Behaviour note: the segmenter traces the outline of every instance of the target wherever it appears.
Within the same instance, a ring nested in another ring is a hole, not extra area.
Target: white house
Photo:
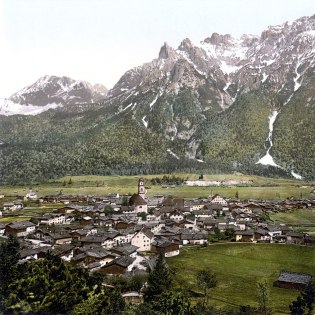
[[[131,242],[131,244],[138,247],[138,250],[136,251],[149,251],[151,248],[151,244],[153,240],[154,234],[148,229],[144,227],[132,237]]]
[[[37,200],[38,198],[37,194],[31,190],[25,195],[24,199],[27,200]]]
[[[209,196],[209,198],[208,198],[211,204],[219,204],[223,206],[227,206],[228,204],[226,200],[224,198],[217,194],[213,195],[215,196]]]
[[[50,225],[65,224],[65,216],[64,214],[56,213],[46,213],[40,218],[39,219],[39,223],[42,224]]]
[[[5,230],[5,234],[8,235],[14,235],[18,237],[23,237],[36,231],[35,230],[36,225],[33,223],[29,221],[19,221],[17,222],[13,222],[6,225]]]

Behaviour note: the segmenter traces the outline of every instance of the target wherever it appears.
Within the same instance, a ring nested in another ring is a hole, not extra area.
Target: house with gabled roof
[[[86,246],[87,245],[96,245],[101,246],[105,248],[111,248],[116,245],[120,243],[121,239],[119,237],[122,235],[117,231],[113,231],[104,233],[99,233],[92,235],[88,235],[82,238],[81,241],[82,245]]]
[[[52,254],[59,257],[64,260],[69,261],[72,259],[74,250],[74,246],[68,243],[69,244],[64,244],[56,246],[52,249]]]
[[[255,238],[254,235],[254,231],[250,229],[248,230],[244,230],[236,231],[235,233],[236,241],[239,242],[253,242]]]
[[[169,215],[169,218],[174,221],[177,222],[179,222],[183,220],[184,219],[184,215],[178,210],[177,209],[173,210]]]
[[[6,225],[5,230],[5,235],[12,235],[18,237],[23,237],[36,231],[35,230],[36,225],[33,223],[29,221],[15,221],[17,222],[13,222]]]
[[[104,274],[113,274],[118,275],[123,274],[128,271],[131,271],[133,266],[133,263],[135,260],[136,259],[129,256],[123,256],[118,258],[117,258],[105,265],[100,268],[99,271]]]
[[[8,203],[4,203],[3,206],[3,210],[5,211],[9,211],[13,212],[17,210],[17,205],[16,205],[12,202],[6,202]]]
[[[87,246],[85,247],[81,247],[76,249],[75,254],[72,260],[74,262],[78,265],[85,267],[93,263],[98,262],[101,266],[109,263],[120,256],[119,254],[115,253],[104,248],[100,246]]]
[[[305,235],[302,233],[300,233],[291,231],[286,234],[287,242],[289,244],[302,244],[304,243],[304,239]]]
[[[271,237],[270,236],[267,230],[266,230],[262,228],[257,228],[254,232],[255,240],[258,242],[270,242]]]
[[[138,255],[137,254],[138,247],[131,244],[126,243],[118,246],[113,247],[110,251],[113,253],[117,254],[121,256],[129,256],[134,258]]]
[[[46,232],[45,235],[45,239],[49,244],[58,245],[66,244],[70,244],[72,240],[72,236],[68,233],[67,232],[62,230],[63,231],[50,232]]]
[[[294,272],[282,271],[279,276],[277,280],[277,281],[274,282],[274,286],[289,289],[293,289],[300,290],[304,289],[307,284],[312,281],[312,276],[308,274]]]
[[[228,204],[225,198],[224,198],[218,194],[213,195],[215,196],[209,196],[209,198],[208,199],[211,204],[218,204],[224,206],[228,206]]]
[[[138,251],[150,251],[151,247],[151,244],[154,238],[154,234],[148,229],[145,227],[144,227],[134,235],[131,239],[131,244],[138,247]]]
[[[277,225],[267,225],[266,228],[267,231],[270,236],[271,243],[272,242],[276,240],[274,239],[278,236],[281,236],[282,235],[282,231],[281,226]]]
[[[185,229],[183,229],[182,228],[180,237],[182,246],[183,245],[200,245],[207,244],[208,242],[208,233],[204,231],[196,231]]]
[[[157,253],[161,253],[165,256],[163,257],[170,257],[177,256],[179,253],[179,243],[173,242],[167,239],[167,238],[164,238],[160,239],[156,239],[152,242],[151,246],[151,250]]]
[[[41,217],[37,218],[39,223],[40,224],[53,225],[64,224],[65,222],[65,215],[60,213],[46,213]]]

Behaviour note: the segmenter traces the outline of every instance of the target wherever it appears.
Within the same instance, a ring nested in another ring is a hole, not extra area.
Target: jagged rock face
[[[39,106],[44,106],[48,104],[54,104],[69,105],[89,103],[97,102],[106,97],[107,93],[107,89],[103,86],[99,84],[93,86],[89,83],[85,81],[76,81],[67,77],[44,76],[30,86],[27,87],[16,93],[9,98],[12,102],[25,105],[29,104]]]
[[[151,123],[152,114],[155,103],[162,103],[169,109],[162,110],[169,112],[169,116],[164,116],[160,124],[166,135],[174,139],[177,135],[169,136],[168,129],[176,133],[176,129],[180,128],[181,121],[185,119],[186,137],[188,141],[193,134],[196,127],[190,117],[183,117],[179,110],[174,116],[173,106],[184,90],[189,90],[189,94],[195,105],[194,117],[201,121],[210,115],[229,108],[241,94],[257,90],[264,90],[276,97],[278,106],[284,105],[303,83],[306,70],[314,66],[315,40],[315,16],[309,18],[305,17],[297,20],[290,25],[286,23],[280,26],[270,27],[262,32],[261,36],[244,35],[239,39],[235,39],[230,34],[222,35],[215,33],[198,44],[193,44],[189,39],[185,39],[176,50],[165,43],[160,50],[159,57],[151,62],[131,70],[124,74],[108,95],[108,103],[113,104],[119,104],[121,112],[133,111],[132,116],[140,121],[145,117],[145,126],[149,128],[157,123]]]

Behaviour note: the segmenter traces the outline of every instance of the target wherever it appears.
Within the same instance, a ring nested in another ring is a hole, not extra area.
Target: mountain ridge
[[[50,109],[72,105],[97,103],[98,102],[106,97],[108,91],[106,87],[100,84],[93,85],[86,81],[79,80],[75,80],[65,76],[61,77],[48,75],[45,75],[32,84],[11,95],[8,99],[4,99],[0,104],[0,114],[7,115],[22,114],[35,115]]]
[[[166,43],[161,48],[156,59],[129,70],[120,78],[104,99],[85,108],[75,106],[70,110],[62,106],[39,115],[47,120],[47,128],[40,126],[36,118],[23,118],[23,124],[29,126],[27,130],[34,128],[34,144],[21,135],[24,126],[12,123],[16,118],[3,119],[8,128],[19,138],[18,142],[0,128],[0,139],[6,144],[0,146],[0,151],[12,156],[16,155],[17,145],[27,143],[35,148],[42,142],[41,152],[46,157],[51,150],[46,146],[49,141],[66,149],[65,142],[70,143],[73,150],[67,153],[77,164],[64,161],[64,166],[53,167],[55,174],[98,172],[102,174],[112,173],[125,174],[168,170],[197,169],[213,172],[232,172],[237,171],[261,174],[293,176],[297,178],[314,179],[315,142],[312,138],[315,127],[312,121],[315,109],[315,15],[277,26],[270,26],[258,36],[243,34],[239,40],[228,34],[222,35],[214,33],[196,45],[190,39],[184,39],[176,50]],[[98,163],[89,152],[101,158]],[[160,145],[151,147],[154,141]],[[54,127],[60,123],[59,131]],[[4,176],[9,179],[6,169]],[[42,134],[36,135],[40,128]]]

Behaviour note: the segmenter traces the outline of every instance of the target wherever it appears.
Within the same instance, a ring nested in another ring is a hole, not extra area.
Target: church
[[[129,213],[132,211],[132,212],[137,213],[145,212],[146,213],[148,212],[148,208],[146,200],[144,181],[143,178],[139,178],[138,183],[138,193],[133,194],[130,198],[129,201],[129,208],[131,211],[129,211]]]

